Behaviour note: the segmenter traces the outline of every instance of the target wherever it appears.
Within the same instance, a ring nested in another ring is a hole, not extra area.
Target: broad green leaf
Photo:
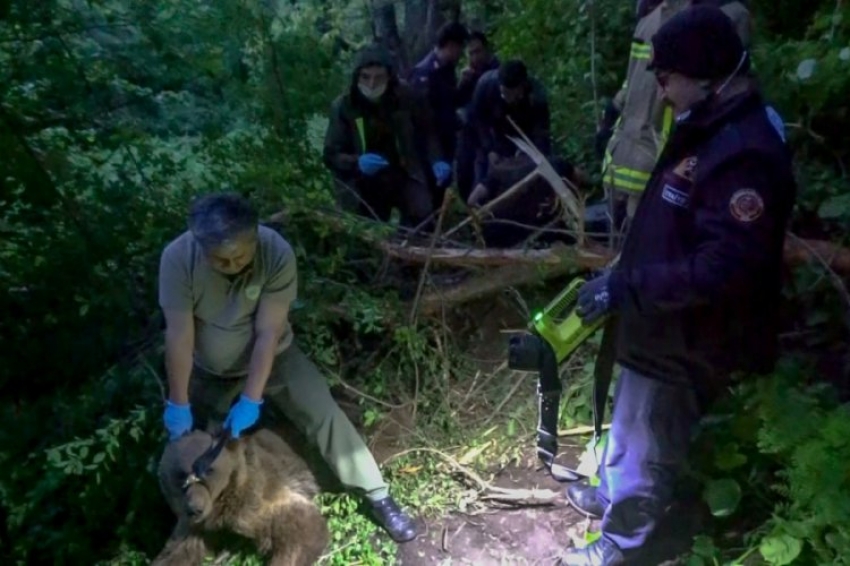
[[[728,478],[714,480],[710,480],[706,486],[703,495],[704,499],[710,508],[713,515],[717,517],[726,517],[732,514],[737,507],[741,499],[742,494],[740,486],[735,480]]]
[[[817,65],[817,60],[810,58],[804,60],[800,62],[796,71],[796,75],[799,80],[804,81],[808,80],[813,74]]]
[[[824,201],[819,207],[818,214],[822,219],[835,219],[847,216],[850,216],[850,194],[844,194],[840,195],[834,196]]]
[[[802,544],[800,540],[791,536],[786,534],[777,536],[767,537],[763,539],[760,545],[759,550],[764,559],[770,564],[774,566],[783,566],[791,563],[798,557],[802,550]]]
[[[715,556],[717,549],[711,537],[702,535],[694,537],[692,551],[696,557],[707,558],[712,558]],[[697,564],[703,564],[703,560],[699,560]]]
[[[737,443],[727,443],[715,454],[715,464],[717,468],[723,471],[728,471],[746,464],[747,460],[746,456],[740,453]]]

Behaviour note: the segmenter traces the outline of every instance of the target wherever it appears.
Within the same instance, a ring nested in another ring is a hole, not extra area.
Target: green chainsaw
[[[520,371],[538,372],[538,399],[539,417],[537,431],[537,455],[553,477],[559,481],[575,481],[585,476],[555,462],[558,448],[557,431],[561,393],[562,389],[559,374],[559,366],[573,354],[577,348],[602,327],[606,326],[594,373],[594,440],[598,443],[602,430],[602,419],[613,367],[613,331],[609,331],[614,322],[612,317],[604,317],[586,325],[576,312],[575,306],[580,288],[586,283],[584,279],[576,278],[540,312],[535,315],[528,326],[528,331],[513,335],[509,340],[508,367]]]

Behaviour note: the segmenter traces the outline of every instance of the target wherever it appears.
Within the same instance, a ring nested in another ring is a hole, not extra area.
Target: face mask
[[[367,99],[373,102],[377,100],[383,95],[386,90],[386,83],[374,89],[370,89],[370,88],[362,84],[358,84],[358,89],[363,96]]]

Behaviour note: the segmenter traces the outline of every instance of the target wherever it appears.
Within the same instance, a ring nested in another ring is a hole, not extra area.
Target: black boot
[[[590,517],[596,519],[601,519],[604,514],[605,508],[597,501],[597,488],[592,486],[581,484],[573,484],[567,488],[565,494],[568,501],[573,508]]]
[[[401,510],[392,497],[390,496],[371,503],[375,517],[380,525],[384,528],[393,540],[399,543],[411,541],[417,536],[417,532],[415,524],[412,518]]]
[[[601,538],[583,549],[573,548],[565,552],[561,557],[559,561],[559,566],[622,566],[626,564],[622,551],[613,543],[604,538]]]

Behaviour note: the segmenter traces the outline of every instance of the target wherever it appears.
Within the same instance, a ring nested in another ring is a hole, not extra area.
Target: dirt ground
[[[492,509],[473,515],[453,513],[426,524],[423,534],[414,541],[399,547],[398,563],[404,566],[433,565],[533,565],[554,564],[558,554],[570,543],[569,532],[578,532],[585,519],[566,504],[566,500],[559,500],[556,504],[538,507]],[[552,480],[544,470],[536,471],[533,467],[508,469],[493,483],[499,487],[514,488],[540,488],[561,491],[564,485]]]
[[[518,507],[498,505],[470,515],[454,511],[436,519],[420,520],[420,536],[412,542],[398,546],[397,563],[402,566],[509,565],[555,565],[559,555],[576,540],[580,540],[588,530],[598,531],[598,522],[590,523],[588,519],[568,505],[565,498],[561,497],[549,505]],[[474,332],[465,332],[465,352],[485,372],[490,371],[505,359],[507,352],[507,340],[503,329],[523,327],[523,320],[515,308],[503,301],[497,301],[484,310]],[[703,523],[701,509],[691,506],[672,509],[668,521],[659,528],[659,535],[646,554],[636,563],[647,566],[676,564],[675,557],[690,549],[692,538]],[[550,489],[562,494],[569,484],[556,482],[539,464],[532,443],[524,453],[523,461],[503,469],[491,482],[497,487]],[[415,426],[406,410],[390,412],[369,438],[369,446],[378,461],[383,461],[404,448],[410,432]],[[577,443],[564,438],[559,451],[558,462],[570,466],[577,465],[580,452]],[[355,406],[345,408],[356,411]]]

